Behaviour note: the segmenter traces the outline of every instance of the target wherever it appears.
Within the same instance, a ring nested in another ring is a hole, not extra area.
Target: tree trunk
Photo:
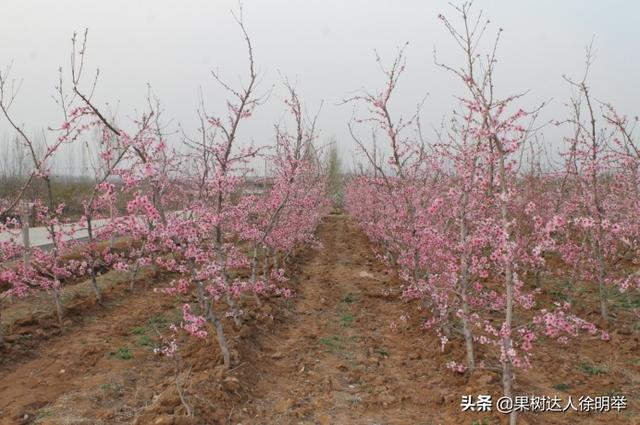
[[[270,248],[267,248],[264,253],[263,270],[263,278],[266,284],[268,281],[269,259]]]
[[[506,295],[505,318],[504,324],[506,328],[502,341],[504,351],[502,365],[503,396],[512,398],[513,394],[512,388],[513,378],[512,362],[509,353],[512,348],[512,339],[511,335],[513,319],[514,298],[513,291],[513,260],[508,256],[505,266],[505,285]],[[511,237],[508,230],[509,222],[507,204],[507,197],[508,191],[507,186],[505,164],[505,154],[500,148],[499,166],[501,197],[500,206],[502,226],[507,232],[507,238]],[[515,425],[517,416],[515,411],[510,413],[509,421],[510,425]]]
[[[191,407],[188,403],[184,394],[180,380],[180,364],[177,352],[174,356],[175,358],[175,375],[176,389],[182,404],[187,411],[187,417],[193,417],[193,412]]]
[[[0,347],[3,347],[5,343],[4,334],[4,328],[2,324],[2,316],[3,304],[3,300],[4,299],[0,298]]]
[[[30,222],[30,215],[26,204],[23,208],[23,210],[21,219],[22,223],[22,237],[24,250],[23,257],[23,261],[25,269],[27,268],[30,262]]]
[[[258,307],[262,307],[262,303],[259,296],[256,292],[253,292],[253,297],[255,302],[257,306]]]
[[[99,287],[97,283],[97,275],[95,267],[95,261],[93,249],[93,244],[94,240],[93,237],[93,233],[92,222],[91,217],[87,216],[87,229],[89,241],[90,246],[92,251],[90,254],[91,258],[90,271],[92,286],[96,299],[97,303],[101,306],[103,301],[101,292]]]
[[[109,247],[110,249],[114,249],[115,245],[115,237],[116,237],[115,233],[112,233],[110,237]],[[110,225],[113,220],[114,217],[113,206],[110,206],[109,213]]]
[[[542,287],[541,282],[541,270],[539,269],[538,268],[535,272],[534,281],[535,279],[535,285],[537,288],[541,288]]]
[[[217,340],[221,351],[223,356],[224,365],[228,370],[231,366],[231,363],[229,349],[226,340],[222,324],[220,320],[215,313],[211,304],[208,307],[208,312],[207,317],[209,321],[213,326],[216,332]]]
[[[140,267],[139,266],[139,260],[136,260],[135,264],[133,268],[130,273],[130,277],[129,288],[130,292],[134,292],[135,280],[136,278]]]
[[[251,263],[251,281],[253,288],[253,297],[255,302],[258,307],[262,307],[262,304],[258,294],[255,291],[255,287],[257,279],[257,265],[258,259],[257,261],[258,250],[257,245],[254,245],[253,251],[253,255]]]
[[[467,365],[469,372],[473,372],[475,369],[475,363],[474,346],[473,335],[468,321],[469,311],[469,307],[466,296],[465,294],[462,298],[462,303],[463,315],[462,319],[463,329],[463,333],[465,342]]]
[[[64,317],[64,310],[60,296],[59,290],[55,287],[53,290],[53,295],[54,303],[56,311],[58,322],[61,323]]]
[[[225,297],[227,303],[231,310],[235,326],[238,328],[242,326],[242,320],[240,316],[236,301],[232,297],[227,294]]]
[[[475,368],[475,360],[473,334],[469,322],[470,309],[467,296],[469,285],[469,272],[470,264],[469,253],[467,250],[468,227],[467,214],[469,188],[466,185],[463,177],[463,191],[461,199],[460,212],[460,226],[459,241],[462,248],[460,277],[459,286],[460,284],[461,301],[463,312],[462,320],[467,362],[467,366],[470,372],[473,372]],[[474,159],[470,183],[472,184],[475,174],[475,161]]]
[[[103,300],[101,291],[97,283],[97,274],[94,266],[93,263],[90,267],[91,279],[92,287],[96,300],[96,301],[99,305],[103,305]]]
[[[600,299],[601,313],[602,318],[605,323],[608,323],[609,319],[608,308],[608,292],[607,287],[605,281],[605,265],[603,256],[598,243],[596,241],[596,256],[598,264],[598,283]]]

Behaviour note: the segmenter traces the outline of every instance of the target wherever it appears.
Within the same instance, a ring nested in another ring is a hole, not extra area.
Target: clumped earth
[[[419,326],[428,314],[418,306],[400,300],[397,281],[378,260],[366,238],[342,215],[330,215],[319,230],[322,249],[304,251],[295,257],[290,285],[296,295],[292,299],[270,298],[259,308],[249,299],[243,301],[246,313],[243,327],[236,330],[230,320],[225,322],[235,366],[226,372],[212,337],[202,342],[189,337],[181,341],[178,377],[186,401],[197,416],[189,418],[176,390],[176,363],[153,353],[169,324],[180,319],[180,307],[173,298],[141,287],[165,285],[170,277],[146,277],[133,294],[127,293],[128,281],[108,283],[106,307],[95,307],[81,290],[74,294],[68,319],[60,326],[49,315],[20,308],[9,327],[9,342],[0,362],[0,424],[268,424],[469,424],[478,425],[506,423],[506,417],[494,412],[461,412],[460,405],[462,394],[500,396],[499,375],[490,371],[478,371],[471,376],[450,372],[444,365],[464,352],[456,341],[441,350],[439,338]],[[622,326],[612,331],[609,343],[594,337],[566,347],[543,344],[532,370],[517,374],[516,394],[575,396],[625,394],[630,406],[621,413],[524,413],[518,418],[521,424],[640,424],[640,337],[637,330]]]

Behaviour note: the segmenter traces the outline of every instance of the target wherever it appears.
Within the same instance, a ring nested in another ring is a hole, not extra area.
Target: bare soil
[[[447,371],[445,363],[462,358],[462,348],[457,340],[441,351],[439,338],[419,325],[428,314],[417,304],[400,301],[397,280],[376,259],[370,243],[343,215],[331,215],[318,231],[324,247],[299,253],[292,264],[293,274],[289,284],[296,294],[293,299],[268,298],[260,309],[249,298],[241,302],[246,313],[244,326],[237,330],[229,319],[224,323],[236,366],[225,372],[214,338],[203,341],[185,337],[181,342],[179,377],[187,402],[197,415],[189,419],[176,391],[175,366],[172,360],[155,355],[152,349],[160,343],[156,331],[167,335],[167,324],[179,319],[180,300],[150,290],[127,293],[128,282],[111,285],[105,307],[94,306],[81,292],[74,299],[74,314],[61,326],[41,313],[34,315],[22,306],[22,317],[12,316],[9,347],[0,353],[0,425],[7,424],[255,424],[418,424],[506,424],[506,417],[496,413],[460,412],[462,394],[501,394],[498,374],[483,370],[468,376]],[[543,344],[534,361],[534,369],[517,375],[516,394],[575,396],[613,394],[626,394],[630,406],[622,413],[524,413],[519,419],[522,424],[640,424],[640,338],[638,330],[625,325],[612,331],[609,343],[590,336],[570,345]],[[166,279],[152,284],[160,287]]]

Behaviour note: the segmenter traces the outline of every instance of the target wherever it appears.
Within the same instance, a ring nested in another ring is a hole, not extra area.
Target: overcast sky
[[[123,126],[143,108],[149,82],[165,107],[165,117],[194,130],[199,87],[203,89],[209,111],[224,113],[225,98],[211,77],[210,70],[215,69],[232,84],[246,74],[246,52],[242,36],[229,11],[237,8],[237,2],[224,0],[190,1],[0,0],[0,70],[13,63],[12,76],[24,81],[12,113],[30,131],[61,123],[59,111],[52,100],[59,65],[68,72],[71,34],[89,27],[87,70],[100,69],[101,75],[95,97],[97,105],[118,105],[118,120]],[[312,111],[324,100],[325,104],[319,122],[322,142],[335,135],[346,162],[350,164],[354,146],[345,127],[352,114],[352,107],[339,104],[359,88],[377,89],[385,82],[375,62],[374,49],[391,61],[398,47],[408,41],[406,74],[400,84],[394,106],[399,113],[410,111],[428,93],[422,119],[425,126],[436,125],[457,105],[453,95],[461,92],[460,82],[433,64],[433,48],[437,49],[442,60],[455,65],[464,60],[436,16],[440,13],[455,19],[454,12],[446,1],[406,0],[244,0],[245,23],[253,42],[262,90],[277,86],[271,97],[240,134],[244,142],[252,140],[257,144],[269,144],[273,138],[273,124],[283,118],[281,74],[296,82],[301,97]],[[562,119],[570,90],[562,75],[582,75],[585,47],[595,35],[596,58],[590,80],[594,97],[614,103],[621,112],[633,115],[640,113],[640,60],[637,52],[640,39],[640,1],[537,0],[533,1],[486,0],[473,3],[476,11],[482,9],[495,26],[504,28],[496,79],[500,93],[531,90],[521,103],[525,109],[552,98],[543,118]],[[559,142],[563,131],[549,128],[547,138]],[[7,124],[0,118],[0,142],[6,142]]]

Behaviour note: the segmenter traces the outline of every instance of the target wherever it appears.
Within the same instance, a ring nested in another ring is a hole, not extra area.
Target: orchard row
[[[609,340],[607,329],[613,326],[609,309],[611,293],[639,295],[640,279],[637,269],[640,258],[640,144],[632,135],[635,122],[618,114],[612,106],[592,99],[586,80],[566,80],[576,93],[569,103],[569,116],[554,123],[567,130],[560,156],[563,167],[546,166],[535,142],[538,107],[528,112],[522,94],[498,98],[495,89],[496,50],[501,30],[493,43],[482,42],[489,22],[471,12],[468,4],[456,9],[459,19],[452,21],[441,15],[439,19],[461,49],[462,66],[438,64],[443,70],[457,76],[466,93],[452,119],[438,132],[435,143],[423,143],[419,115],[403,119],[392,115],[389,105],[404,68],[404,50],[385,71],[386,85],[378,92],[365,92],[347,101],[355,103],[362,112],[351,122],[352,135],[369,163],[369,171],[349,181],[345,202],[348,212],[380,250],[380,256],[392,270],[399,270],[404,299],[420,301],[429,317],[424,326],[434,329],[444,345],[454,340],[463,340],[463,361],[452,361],[447,365],[456,372],[467,373],[479,368],[501,371],[504,396],[512,397],[515,369],[532,367],[536,345],[542,338],[564,344],[587,337]],[[575,314],[577,285],[592,286],[599,295],[600,328]],[[544,289],[557,280],[567,282],[569,293],[568,299],[553,303],[541,296]],[[384,138],[384,151],[359,139],[357,127],[373,125]],[[478,48],[487,44],[494,47],[485,55]],[[381,151],[391,152],[381,159]]]
[[[259,305],[265,295],[291,296],[291,292],[283,286],[286,262],[297,247],[318,242],[314,239],[315,228],[330,206],[325,193],[325,179],[314,143],[315,119],[307,117],[294,87],[285,81],[288,95],[284,104],[293,131],[276,124],[274,145],[265,147],[238,147],[238,130],[264,99],[255,94],[257,78],[250,40],[239,20],[247,44],[249,65],[246,85],[235,89],[213,74],[228,94],[225,117],[219,117],[199,109],[200,126],[194,137],[184,134],[185,149],[178,151],[169,147],[158,101],[149,97],[148,110],[135,121],[135,131],[128,132],[120,128],[94,105],[92,96],[95,80],[87,86],[82,83],[86,36],[81,41],[74,37],[69,91],[64,89],[61,75],[57,99],[64,119],[42,152],[16,121],[9,110],[14,96],[6,75],[0,76],[0,109],[27,149],[33,171],[15,196],[0,203],[0,233],[11,236],[0,243],[0,278],[2,300],[12,297],[22,297],[43,291],[50,293],[60,322],[65,314],[61,294],[64,284],[90,278],[97,304],[104,303],[97,277],[111,268],[128,273],[132,289],[141,269],[149,267],[175,277],[168,287],[159,290],[176,297],[195,294],[197,302],[183,304],[183,321],[170,327],[175,335],[164,337],[166,343],[159,351],[172,356],[177,348],[175,333],[183,330],[196,337],[205,338],[213,329],[227,368],[232,364],[222,322],[230,315],[238,326],[244,319],[238,301],[248,295]],[[83,214],[79,219],[64,215],[65,205],[55,202],[52,187],[52,167],[64,145],[89,144],[98,154],[91,188],[82,200]],[[35,211],[35,221],[47,229],[50,248],[29,247],[22,243],[21,233],[26,222],[18,219],[21,204]],[[262,179],[247,179],[251,164],[257,157],[270,164],[270,175]],[[28,198],[29,186],[37,183],[44,184],[48,195],[40,199]],[[78,229],[87,229],[88,240],[73,240]],[[107,225],[96,226],[96,220],[107,218]],[[127,208],[118,207],[124,198]]]

